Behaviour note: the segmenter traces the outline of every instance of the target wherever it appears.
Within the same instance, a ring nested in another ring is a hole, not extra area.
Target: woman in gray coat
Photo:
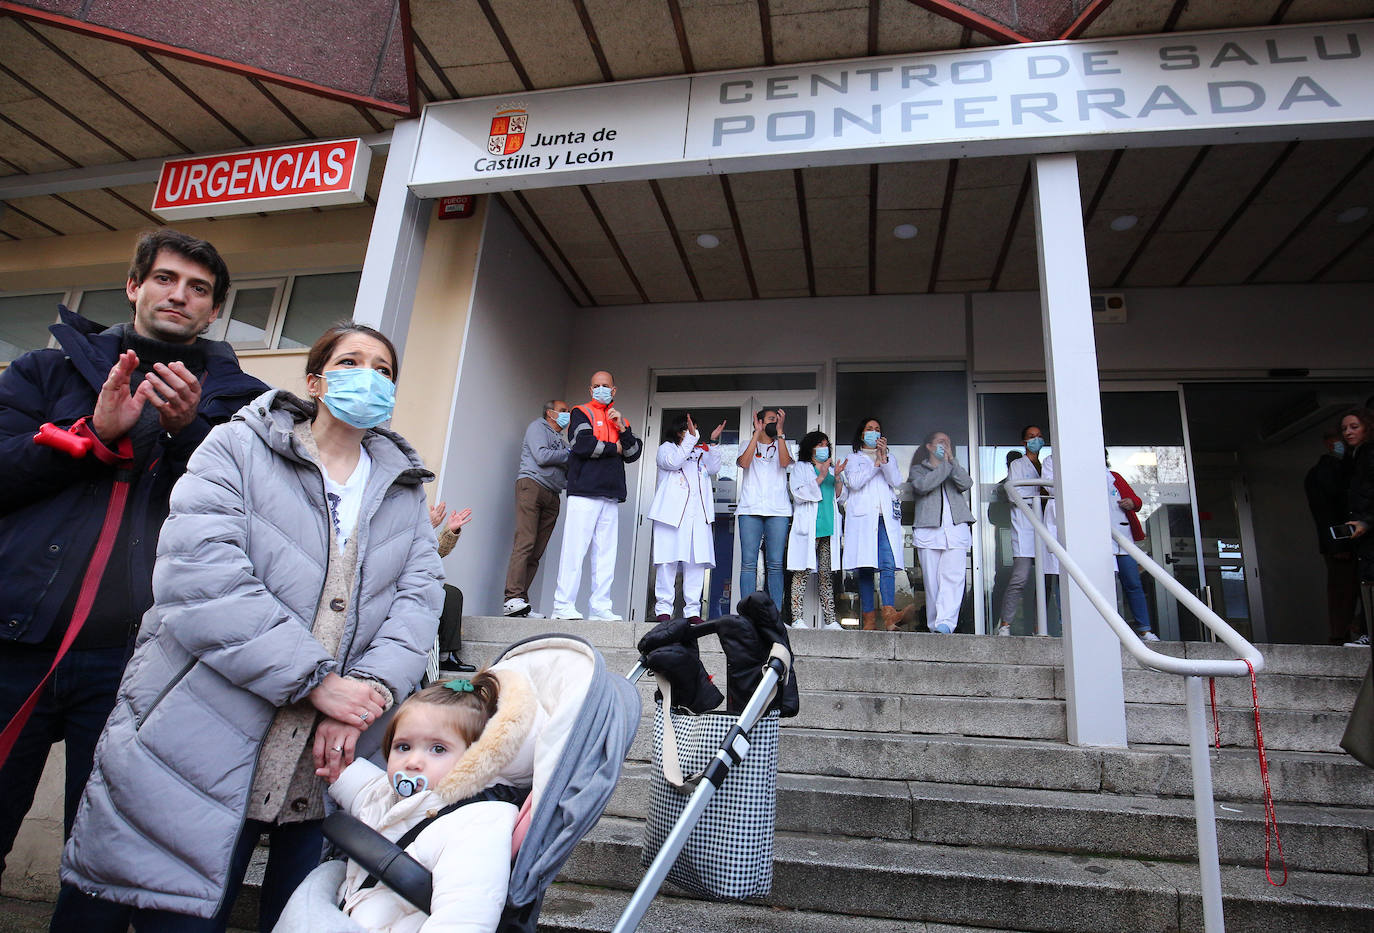
[[[930,631],[948,634],[956,629],[965,588],[965,569],[971,542],[971,526],[975,520],[963,497],[973,483],[966,469],[957,462],[950,438],[944,431],[930,433],[915,453],[909,471],[909,481],[915,497],[913,529],[913,541],[922,570],[926,599],[927,626]]]
[[[349,324],[333,327],[316,342],[307,359],[308,402],[283,391],[268,391],[207,437],[171,494],[171,510],[158,543],[154,595],[103,737],[62,863],[63,888],[52,922],[54,930],[103,931],[222,930],[260,833],[272,835],[260,902],[260,928],[270,931],[292,890],[320,859],[324,782],[351,762],[358,738],[387,708],[405,698],[421,679],[442,601],[442,574],[422,484],[434,478],[403,438],[377,426],[391,416],[397,366],[393,345],[372,328]]]

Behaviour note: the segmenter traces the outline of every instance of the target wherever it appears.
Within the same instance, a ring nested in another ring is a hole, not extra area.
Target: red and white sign
[[[474,195],[457,195],[439,198],[437,215],[438,219],[454,219],[471,217],[474,211]]]
[[[359,138],[296,144],[218,155],[188,157],[168,160],[162,167],[151,211],[168,220],[247,213],[361,202],[365,193],[372,150]]]

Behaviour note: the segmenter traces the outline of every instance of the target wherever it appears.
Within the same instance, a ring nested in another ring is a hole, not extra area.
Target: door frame
[[[1100,381],[1100,393],[1119,392],[1173,392],[1177,397],[1181,422],[1190,510],[1193,525],[1196,568],[1199,590],[1194,594],[1205,601],[1206,578],[1202,565],[1203,558],[1201,529],[1195,478],[1195,457],[1191,441],[1183,382],[1176,380],[1128,380],[1108,381],[1104,379]],[[970,380],[969,410],[971,430],[970,437],[977,439],[977,448],[984,446],[978,398],[984,394],[1040,393],[1049,396],[1045,381],[1001,381],[973,376]],[[975,632],[986,633],[986,598],[983,590],[985,571],[983,565],[982,534],[974,535]],[[982,515],[979,489],[983,478],[976,476],[973,488],[974,515]],[[1161,637],[1178,637],[1176,620],[1171,633],[1160,631]]]

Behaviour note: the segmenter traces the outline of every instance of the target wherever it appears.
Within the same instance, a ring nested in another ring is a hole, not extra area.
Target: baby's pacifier
[[[427,789],[427,780],[424,775],[409,776],[403,771],[399,770],[392,775],[391,781],[396,792],[400,797],[406,798]]]

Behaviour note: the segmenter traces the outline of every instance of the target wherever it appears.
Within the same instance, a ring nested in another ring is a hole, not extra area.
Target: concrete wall
[[[540,415],[543,401],[560,393],[567,382],[569,332],[573,328],[575,307],[565,290],[533,250],[504,209],[493,202],[487,215],[461,350],[456,393],[432,400],[435,419],[449,425],[439,492],[453,510],[471,506],[474,516],[444,567],[450,582],[463,590],[466,614],[499,615],[513,532],[514,481],[524,429]],[[554,538],[535,586],[556,573],[559,537]]]

